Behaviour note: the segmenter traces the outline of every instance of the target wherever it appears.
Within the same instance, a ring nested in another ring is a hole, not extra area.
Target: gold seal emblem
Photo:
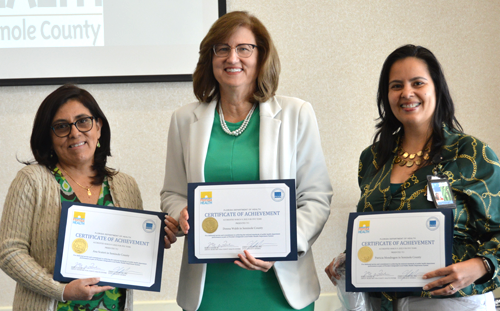
[[[218,223],[216,219],[211,217],[210,217],[203,219],[202,226],[203,230],[207,233],[213,233],[217,230],[218,226]]]
[[[359,260],[365,263],[366,263],[372,260],[373,256],[373,251],[370,247],[367,246],[361,247],[358,252],[358,256]]]
[[[72,246],[73,251],[78,254],[82,254],[86,252],[88,248],[88,244],[85,239],[80,238],[78,238],[73,241]]]

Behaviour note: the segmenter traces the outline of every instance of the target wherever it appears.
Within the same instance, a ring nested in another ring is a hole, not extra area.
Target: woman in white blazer
[[[187,182],[295,179],[297,199],[297,237],[298,261],[268,262],[256,259],[246,251],[233,263],[223,264],[188,264],[186,240],[184,246],[177,301],[184,310],[290,310],[294,309],[313,310],[315,301],[319,296],[320,290],[311,247],[321,232],[328,217],[332,191],[321,145],[316,117],[310,104],[300,99],[274,95],[278,85],[280,65],[275,47],[266,29],[257,18],[245,12],[231,12],[216,21],[200,45],[200,58],[193,77],[194,92],[199,101],[179,108],[173,113],[169,129],[165,181],[161,193],[162,209],[179,222],[183,234],[189,233],[187,205]]]

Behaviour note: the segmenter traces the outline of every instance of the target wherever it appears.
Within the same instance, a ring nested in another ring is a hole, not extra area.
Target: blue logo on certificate
[[[277,189],[272,190],[271,194],[271,198],[276,202],[280,202],[281,201],[285,198],[285,194],[283,190],[279,188],[275,188]]]
[[[153,220],[148,220],[150,219],[146,220],[145,220],[142,226],[144,231],[148,233],[154,232],[156,227],[156,226]]]
[[[200,200],[200,204],[212,204],[212,191],[202,191],[200,196],[201,196]]]
[[[358,233],[369,233],[370,226],[370,222],[369,220],[367,221],[360,221],[359,224]]]
[[[81,225],[85,225],[85,212],[76,212],[75,210],[73,220],[73,224]]]
[[[439,228],[439,220],[435,217],[430,217],[426,222],[426,227],[431,231],[433,231]]]

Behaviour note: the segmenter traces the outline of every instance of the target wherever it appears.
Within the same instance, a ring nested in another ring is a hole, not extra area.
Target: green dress
[[[124,289],[115,288],[115,289],[95,294],[91,300],[58,302],[57,311],[108,311],[123,310],[125,304],[126,290]],[[78,198],[69,184],[58,168],[55,168],[52,172],[60,185],[61,202],[80,202]],[[107,179],[105,179],[102,185],[97,205],[114,206],[113,203],[108,184]]]
[[[499,272],[500,242],[500,164],[496,155],[488,146],[474,137],[461,133],[453,132],[443,125],[443,131],[445,138],[445,145],[441,153],[443,159],[438,166],[429,165],[419,169],[406,181],[398,187],[389,183],[394,161],[390,160],[377,171],[376,159],[377,155],[374,147],[369,147],[363,151],[360,157],[358,180],[361,193],[361,197],[357,206],[357,212],[410,210],[419,209],[435,209],[434,203],[427,200],[427,175],[431,175],[434,167],[438,170],[438,174],[446,175],[452,188],[452,195],[456,198],[457,207],[454,211],[454,230],[452,260],[455,264],[479,256],[483,256],[489,259],[494,265],[495,271],[492,279],[485,280],[481,278],[474,283],[450,296],[432,296],[434,298],[462,297],[487,293],[499,286],[500,282],[497,277]],[[431,297],[429,291],[421,291],[408,293],[378,293],[386,307],[381,310],[390,310],[392,304],[387,302],[407,296]]]
[[[207,264],[204,291],[199,311],[208,311],[215,310],[220,311],[273,310],[294,310],[285,299],[277,279],[273,268],[266,273],[259,271],[251,271],[243,269],[232,263],[221,263],[219,264]],[[259,110],[257,106],[245,131],[239,136],[230,136],[222,130],[219,119],[219,115],[216,111],[206,158],[204,170],[206,182],[249,181],[259,180],[259,129],[260,125]],[[240,127],[243,122],[235,123],[225,122],[231,131]],[[314,302],[302,310],[314,310]]]

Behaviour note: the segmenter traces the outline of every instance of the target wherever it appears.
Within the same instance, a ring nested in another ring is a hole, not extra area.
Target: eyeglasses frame
[[[222,44],[218,43],[220,44],[214,44],[212,48],[215,56],[220,57],[228,57],[230,53],[230,51],[229,51],[227,56],[221,56],[217,55],[216,48],[217,45],[224,45],[230,48],[230,50],[235,49],[238,56],[239,57],[245,58],[249,58],[253,53],[253,52],[258,46],[254,44],[245,43],[239,44],[236,46],[234,48],[227,44]],[[239,55],[238,51],[238,47],[239,47],[243,45],[248,45],[252,47],[251,54],[248,56],[244,57]]]
[[[72,123],[70,123],[68,122],[69,127],[69,131],[67,135],[63,136],[61,136],[57,135],[53,125],[51,128],[53,132],[57,137],[62,138],[68,137],[71,133],[72,128],[70,127],[74,125],[77,130],[82,133],[85,133],[91,131],[93,128],[94,119],[97,120],[97,118],[93,116],[91,116],[87,117],[81,118]],[[78,122],[84,119],[87,119],[90,118],[92,123],[92,125],[90,129],[85,131],[80,130],[77,125],[77,121]]]

